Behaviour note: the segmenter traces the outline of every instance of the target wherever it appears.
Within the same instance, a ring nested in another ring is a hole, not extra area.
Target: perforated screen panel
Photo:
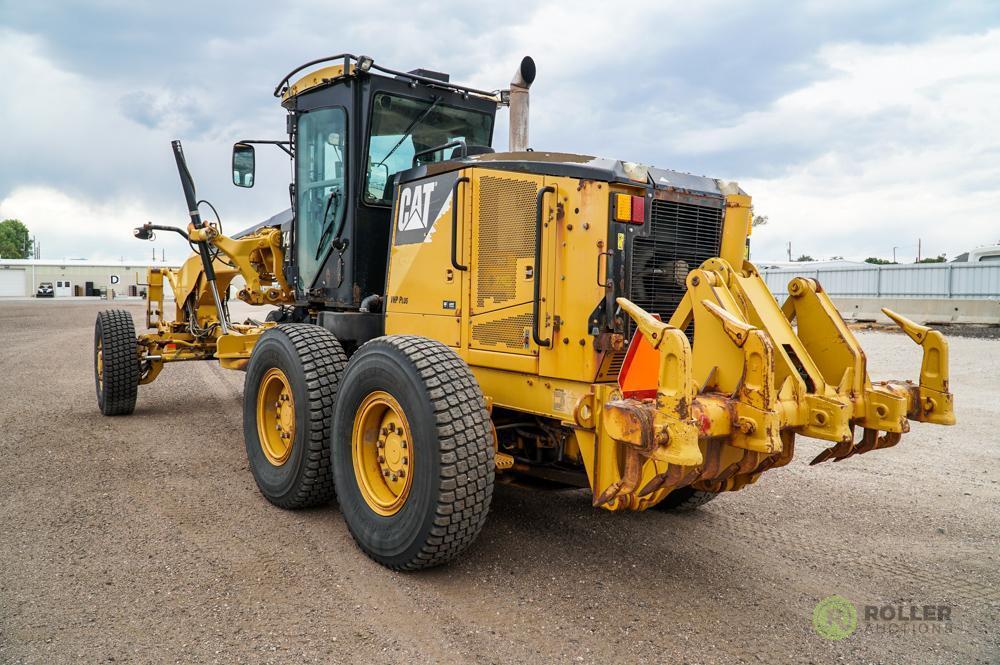
[[[475,345],[501,351],[523,351],[529,347],[530,331],[532,323],[532,317],[530,313],[525,313],[478,324],[472,325],[472,338]]]
[[[537,186],[533,182],[499,177],[483,176],[479,181],[478,193],[479,215],[479,235],[475,300],[477,309],[493,309],[516,304],[517,261],[534,257],[534,234]]]

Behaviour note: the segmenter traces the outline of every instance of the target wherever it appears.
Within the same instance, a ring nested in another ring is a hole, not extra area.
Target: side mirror
[[[248,188],[253,187],[254,182],[255,164],[255,150],[253,146],[245,143],[238,143],[233,146],[232,164],[233,174],[233,184],[240,187],[244,187]]]

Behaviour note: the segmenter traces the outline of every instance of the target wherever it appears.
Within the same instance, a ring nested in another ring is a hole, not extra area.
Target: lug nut
[[[395,423],[390,422],[388,426],[389,433],[390,432],[395,432],[396,430],[396,428]]]
[[[377,447],[380,448],[384,448],[385,444],[385,440],[383,439],[381,439],[377,441]]]
[[[276,424],[276,431],[281,431],[281,429],[282,429],[280,424]]]
[[[402,464],[404,465],[408,464],[408,457],[404,456],[401,461]]]
[[[378,458],[378,462],[380,463],[384,463],[385,461],[385,457],[381,455],[379,455]]]
[[[384,470],[383,473],[383,474],[385,477],[389,477],[390,473],[388,470]]]
[[[382,427],[381,430],[381,434],[384,436],[388,435],[389,431],[390,430],[386,427]]]
[[[391,480],[394,481],[398,480],[397,479],[397,475],[396,474],[392,474],[391,476]]]
[[[407,443],[405,440],[401,440],[400,444],[401,448],[406,449],[407,447]]]

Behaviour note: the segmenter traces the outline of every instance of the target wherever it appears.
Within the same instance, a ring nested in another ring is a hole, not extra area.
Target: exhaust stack
[[[531,56],[525,56],[510,83],[509,110],[509,151],[514,152],[525,151],[528,147],[529,121],[529,88],[536,77],[536,66]]]

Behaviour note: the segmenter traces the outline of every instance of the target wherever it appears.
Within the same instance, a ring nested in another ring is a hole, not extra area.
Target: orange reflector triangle
[[[631,341],[618,376],[618,383],[624,397],[641,399],[646,398],[655,398],[658,386],[659,364],[659,353],[649,342],[638,329]]]

